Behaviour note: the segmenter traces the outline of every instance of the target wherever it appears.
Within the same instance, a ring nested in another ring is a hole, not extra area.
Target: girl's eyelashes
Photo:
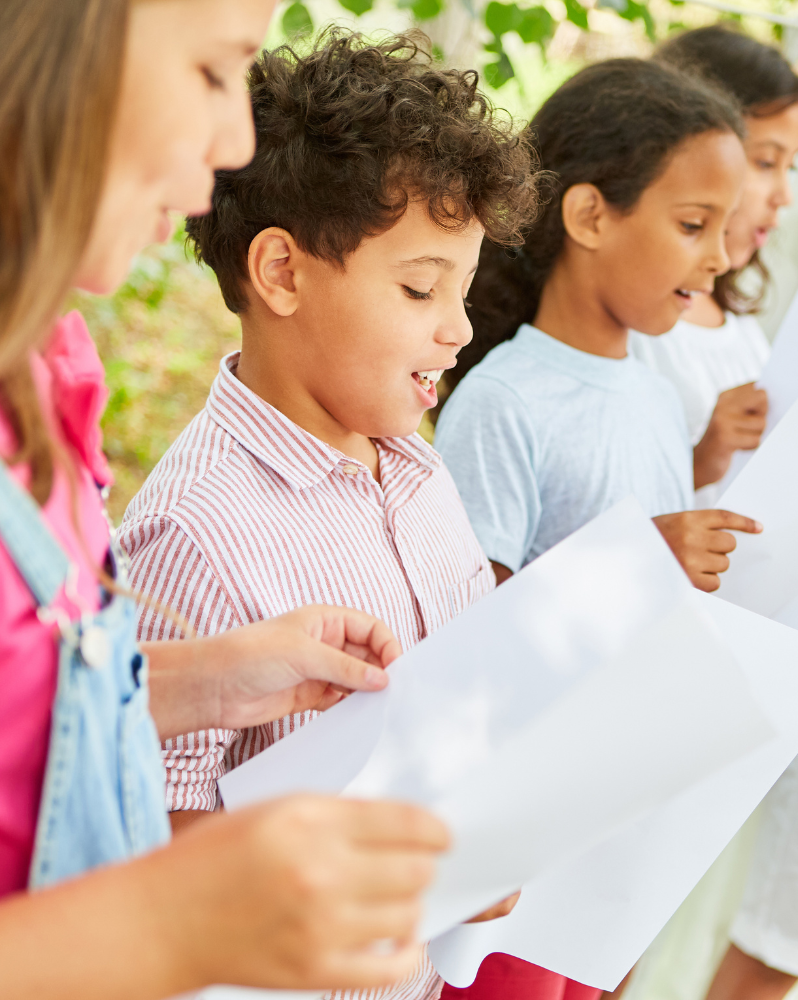
[[[415,300],[427,300],[431,299],[432,295],[431,291],[427,292],[423,292],[405,285],[402,286],[405,293],[411,298]]]
[[[220,90],[225,90],[226,86],[225,81],[208,67],[206,66],[201,67],[201,71],[211,89]]]
[[[681,225],[685,232],[691,235],[701,231],[704,229],[703,223],[694,223],[682,221]]]
[[[755,164],[758,169],[765,170],[771,170],[776,169],[777,163],[772,161],[760,160],[756,160]]]

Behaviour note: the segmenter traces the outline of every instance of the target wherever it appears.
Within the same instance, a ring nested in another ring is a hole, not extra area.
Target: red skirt
[[[586,986],[512,956],[500,953],[493,953],[484,959],[474,982],[471,986],[461,989],[445,983],[440,1000],[598,1000],[602,993],[600,989]]]

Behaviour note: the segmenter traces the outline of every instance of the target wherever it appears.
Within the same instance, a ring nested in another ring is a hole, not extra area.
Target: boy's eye
[[[201,71],[211,89],[224,90],[226,85],[224,80],[216,74],[208,67],[201,67]]]
[[[402,285],[403,289],[410,298],[417,300],[427,300],[431,298],[431,292],[423,292],[405,285]]]

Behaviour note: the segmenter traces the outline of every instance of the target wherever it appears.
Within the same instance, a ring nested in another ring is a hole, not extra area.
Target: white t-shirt
[[[708,328],[680,320],[670,332],[654,337],[631,331],[629,339],[629,352],[654,371],[666,377],[676,388],[683,401],[691,443],[695,446],[704,435],[721,391],[758,380],[770,353],[770,346],[756,318],[752,316],[737,316],[727,311],[722,327]],[[714,506],[720,496],[717,484],[712,484],[696,492],[696,507],[700,509]]]

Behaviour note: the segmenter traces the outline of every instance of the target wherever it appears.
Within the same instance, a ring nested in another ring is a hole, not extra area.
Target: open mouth
[[[760,227],[755,230],[754,242],[756,249],[761,249],[767,242],[770,232],[770,228]]]
[[[428,390],[436,385],[443,373],[444,369],[439,369],[435,370],[431,370],[414,372],[412,376],[414,379],[423,389]]]
[[[691,302],[693,297],[699,293],[695,290],[683,289],[675,289],[675,294],[682,299],[688,306]]]

